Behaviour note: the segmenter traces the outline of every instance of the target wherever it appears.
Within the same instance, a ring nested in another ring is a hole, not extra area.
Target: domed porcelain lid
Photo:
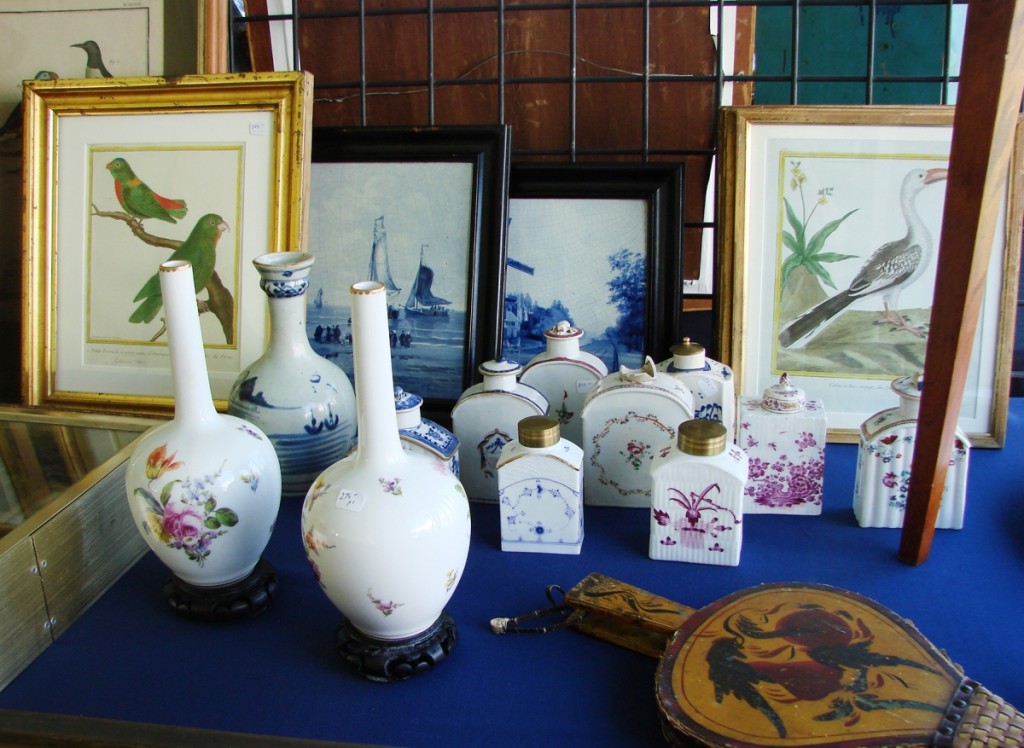
[[[804,391],[790,382],[788,373],[783,373],[778,383],[766,389],[763,396],[762,405],[765,409],[773,412],[786,413],[796,412],[803,409],[806,400],[806,396]]]
[[[894,380],[891,384],[892,389],[902,398],[906,398],[914,400],[919,400],[923,389],[924,379],[922,372],[914,375],[901,377]]]
[[[562,320],[550,328],[545,331],[545,337],[550,339],[563,340],[582,337],[584,330],[573,326],[567,320]]]
[[[394,386],[394,394],[396,410],[400,413],[412,410],[418,408],[422,405],[423,399],[421,396],[411,393],[407,393],[399,386]]]
[[[518,363],[503,357],[498,360],[493,360],[485,362],[478,367],[478,371],[485,376],[498,376],[517,375],[522,371],[522,366]]]

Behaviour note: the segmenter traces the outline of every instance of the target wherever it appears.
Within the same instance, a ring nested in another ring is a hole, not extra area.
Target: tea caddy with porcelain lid
[[[635,369],[621,367],[619,371],[602,378],[590,392],[583,407],[584,463],[585,504],[648,508],[650,504],[650,464],[656,455],[668,452],[676,441],[678,424],[693,418],[693,395],[684,384],[667,373],[658,372],[654,361],[648,355],[642,367]]]
[[[546,350],[532,358],[525,366],[520,377],[520,382],[532,386],[545,395],[550,405],[550,414],[558,419],[561,436],[578,445],[582,445],[582,425],[581,410],[587,395],[597,382],[608,373],[606,365],[599,357],[580,348],[580,340],[585,332],[564,320],[545,331]]]
[[[399,386],[394,386],[395,404],[400,438],[403,449],[410,452],[421,453],[442,461],[456,477],[459,477],[458,440],[453,433],[432,420],[422,417],[421,412],[423,397],[407,392]]]
[[[519,421],[528,416],[548,414],[548,400],[537,389],[516,380],[523,367],[505,357],[483,363],[478,369],[484,380],[469,387],[461,394],[452,410],[453,431],[459,442],[459,460],[460,478],[470,499],[494,503],[498,501],[497,463],[503,447],[515,438]]]
[[[917,436],[918,414],[924,382],[923,375],[899,377],[890,385],[899,398],[899,405],[877,412],[861,425],[853,504],[855,516],[861,527],[901,527],[904,520],[911,470],[911,463]],[[935,525],[938,529],[962,529],[966,503],[966,490],[970,443],[965,433],[958,427],[955,431],[954,441]]]
[[[659,363],[657,368],[681,380],[693,393],[695,418],[721,421],[727,430],[727,440],[733,441],[735,432],[736,400],[734,378],[731,368],[708,357],[704,346],[687,337],[670,349],[672,357]]]
[[[739,399],[737,444],[749,457],[749,479],[745,488],[744,514],[764,513],[799,515],[817,515],[821,514],[824,489],[824,465],[827,431],[824,404],[819,400],[808,398],[802,389],[794,385],[787,374],[782,374],[778,383],[767,388],[761,397],[746,396]]]

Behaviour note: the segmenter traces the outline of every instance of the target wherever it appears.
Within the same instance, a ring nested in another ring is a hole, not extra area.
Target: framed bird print
[[[956,220],[944,200],[952,132],[953,107],[890,107],[782,106],[725,108],[721,126],[719,291],[716,318],[722,355],[734,368],[738,395],[759,395],[784,372],[811,397],[825,403],[829,441],[856,442],[861,424],[873,413],[899,404],[890,384],[896,378],[923,372],[931,315],[942,312],[942,302],[933,298],[938,238],[943,220]],[[1006,188],[1006,199],[989,272],[959,423],[977,446],[1002,446],[1007,412],[1020,248],[1021,194],[1017,177]]]
[[[195,274],[201,325],[213,395],[223,405],[237,373],[263,353],[267,326],[265,298],[251,260],[266,251],[304,248],[308,183],[311,77],[300,72],[245,75],[223,75],[76,81],[33,82],[26,87],[27,126],[25,307],[23,325],[24,400],[29,404],[148,414],[168,413],[172,406],[167,334],[156,271],[166,259],[188,259]]]

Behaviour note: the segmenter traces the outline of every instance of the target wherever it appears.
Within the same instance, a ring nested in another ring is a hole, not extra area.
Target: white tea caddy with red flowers
[[[890,385],[899,398],[899,406],[879,411],[861,425],[853,504],[855,516],[860,527],[901,527],[904,521],[911,471],[911,464],[917,435],[918,415],[924,380],[922,375],[899,377]],[[970,443],[965,433],[958,426],[956,430],[935,527],[939,529],[961,529],[964,522]]]

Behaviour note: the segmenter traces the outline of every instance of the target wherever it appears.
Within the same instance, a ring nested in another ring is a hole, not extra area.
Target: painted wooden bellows
[[[758,746],[1024,746],[1024,715],[964,674],[911,624],[871,599],[835,587],[800,583],[776,583],[740,590],[697,611],[599,574],[591,574],[566,593],[561,611],[564,622],[581,631],[660,659],[656,677],[656,691],[666,739],[673,745],[704,745],[743,748]],[[494,631],[514,631],[517,619],[492,620]]]

